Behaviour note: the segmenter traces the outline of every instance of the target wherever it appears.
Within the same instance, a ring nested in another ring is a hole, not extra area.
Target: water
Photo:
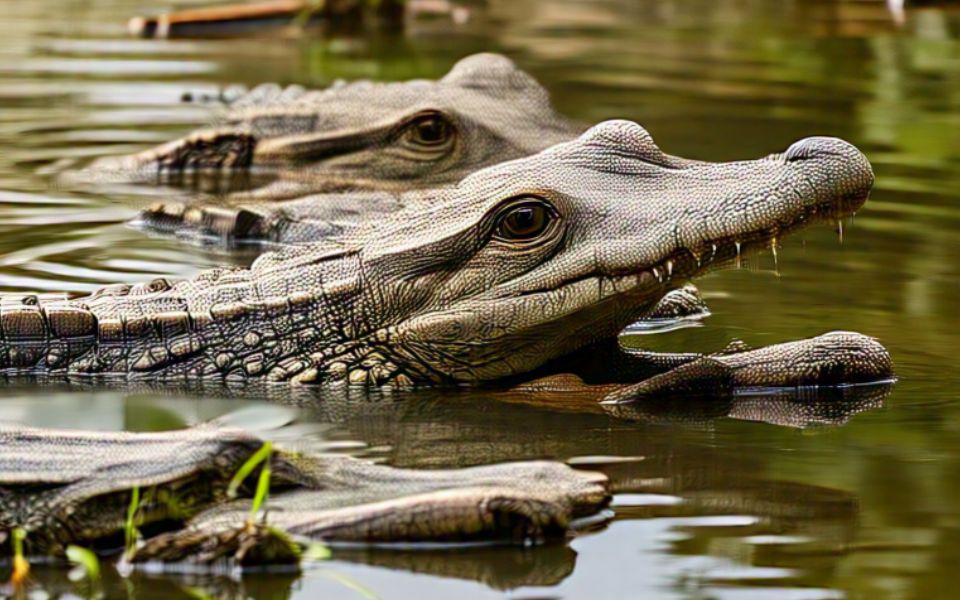
[[[55,172],[95,157],[143,149],[205,122],[205,108],[179,102],[182,92],[210,92],[225,84],[274,81],[320,86],[340,77],[391,79],[439,76],[464,54],[482,50],[505,51],[546,85],[561,111],[586,123],[619,116],[637,120],[671,153],[711,160],[751,158],[782,149],[801,136],[840,135],[861,147],[873,161],[878,182],[870,203],[839,234],[824,227],[785,241],[776,264],[770,253],[744,262],[743,269],[714,274],[699,281],[714,314],[703,325],[640,340],[658,349],[714,349],[737,337],[760,345],[842,328],[880,337],[893,354],[899,380],[890,393],[857,405],[844,400],[806,411],[806,429],[748,420],[763,401],[743,399],[730,411],[744,419],[691,415],[685,420],[571,409],[556,398],[532,405],[479,394],[439,392],[298,402],[314,436],[333,448],[405,466],[440,467],[529,458],[583,458],[603,466],[621,483],[613,523],[577,537],[568,547],[407,552],[351,551],[302,576],[275,574],[234,579],[139,575],[124,583],[111,576],[105,584],[118,595],[130,584],[139,598],[184,596],[188,587],[259,597],[360,597],[339,579],[346,576],[381,597],[661,598],[922,598],[950,596],[960,555],[960,408],[957,381],[960,177],[960,12],[930,8],[911,12],[903,29],[896,30],[880,1],[684,0],[658,2],[494,0],[459,30],[443,21],[419,24],[403,36],[157,42],[126,39],[123,21],[144,8],[133,0],[101,2],[1,1],[0,12],[0,290],[84,291],[105,283],[189,274],[217,263],[245,264],[250,258],[147,236],[124,225],[144,197],[81,193],[56,186]],[[145,392],[7,387],[0,388],[0,417],[39,425],[144,430],[199,422],[258,402]],[[39,569],[34,576],[50,590],[83,592],[57,571]],[[602,457],[644,457],[625,463]]]

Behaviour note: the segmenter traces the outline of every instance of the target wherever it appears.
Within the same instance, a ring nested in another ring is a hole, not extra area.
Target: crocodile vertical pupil
[[[447,130],[446,123],[437,118],[427,118],[419,121],[416,126],[417,136],[422,143],[429,144],[437,144],[445,141],[447,134]]]
[[[501,238],[518,241],[527,241],[533,239],[542,234],[549,224],[550,216],[548,209],[541,205],[528,204],[511,209],[501,220],[497,233]]]

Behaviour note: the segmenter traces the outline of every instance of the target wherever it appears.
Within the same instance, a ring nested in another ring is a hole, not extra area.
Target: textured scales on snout
[[[54,303],[6,302],[0,307],[0,367],[7,374],[81,375],[181,382],[188,380],[322,382],[383,385],[495,381],[520,377],[547,367],[551,362],[616,338],[623,327],[654,310],[663,297],[689,280],[753,248],[765,246],[819,216],[843,216],[863,204],[874,182],[870,164],[856,148],[836,138],[809,138],[792,145],[785,152],[760,159],[726,163],[689,161],[664,154],[643,127],[629,121],[609,121],[596,126],[578,138],[529,157],[485,169],[436,194],[423,209],[361,227],[333,241],[288,248],[261,256],[249,270],[215,269],[184,281],[110,287],[83,298]],[[833,370],[861,381],[890,375],[888,371]],[[865,353],[876,348],[863,337]]]

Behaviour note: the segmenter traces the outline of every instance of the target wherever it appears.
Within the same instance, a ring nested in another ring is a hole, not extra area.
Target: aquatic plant
[[[129,556],[135,551],[137,543],[139,539],[139,532],[136,526],[135,521],[140,505],[140,493],[139,486],[134,485],[131,491],[131,499],[128,507],[124,525],[125,553]]]
[[[23,543],[27,534],[24,529],[18,527],[13,529],[12,533],[13,557],[13,567],[10,582],[15,588],[21,586],[25,583],[30,571],[30,564],[24,556],[23,547]]]
[[[257,515],[266,501],[269,494],[270,480],[272,472],[270,465],[270,459],[272,455],[272,442],[266,441],[257,452],[251,455],[237,471],[231,480],[227,492],[229,498],[236,498],[240,486],[252,473],[256,467],[263,463],[258,479],[248,519],[248,524],[254,524]]]

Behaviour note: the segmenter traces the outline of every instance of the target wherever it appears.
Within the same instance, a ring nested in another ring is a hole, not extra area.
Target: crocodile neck
[[[6,297],[0,311],[0,367],[38,374],[82,374],[177,380],[221,376],[226,383],[247,381],[254,376],[271,381],[349,380],[354,383],[371,382],[383,384],[398,376],[404,384],[411,380],[376,347],[388,335],[385,326],[374,327],[358,316],[362,298],[362,270],[356,250],[332,247],[322,252],[312,245],[299,252],[265,255],[249,270],[215,269],[175,284],[162,279],[132,286],[109,286],[84,297],[66,301],[40,302],[36,296]]]

